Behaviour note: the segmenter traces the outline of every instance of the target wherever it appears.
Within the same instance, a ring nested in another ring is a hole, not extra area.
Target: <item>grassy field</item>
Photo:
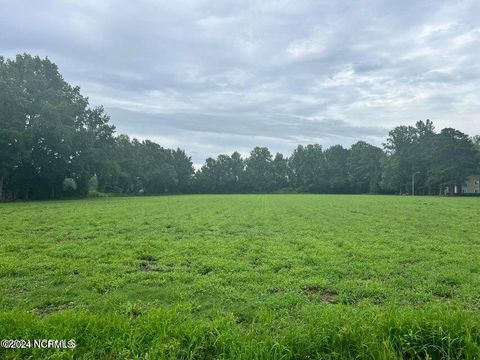
[[[2,357],[101,358],[233,358],[237,359],[304,358],[480,358],[480,198],[298,195],[201,195],[191,196],[112,198],[89,200],[0,204],[0,339],[75,339],[77,346],[74,350],[40,349],[0,350]]]

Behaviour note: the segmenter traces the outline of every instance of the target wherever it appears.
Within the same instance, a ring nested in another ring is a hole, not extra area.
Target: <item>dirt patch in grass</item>
[[[338,298],[338,294],[334,292],[328,291],[326,291],[320,295],[320,299],[325,302],[335,304],[333,303],[338,303],[337,296]]]
[[[158,268],[157,263],[157,258],[153,256],[149,255],[144,255],[139,258],[141,261],[139,268],[139,271],[144,272],[159,272],[162,270]]]
[[[213,272],[213,268],[209,266],[203,266],[198,270],[199,274],[203,275],[207,275]]]
[[[32,311],[36,314],[40,316],[46,316],[53,313],[63,310],[66,310],[71,308],[74,306],[74,302],[69,302],[65,303],[47,304],[46,304],[40,307],[32,309]]]
[[[161,272],[161,269],[159,269],[154,261],[145,261],[140,264],[140,266],[139,271],[144,272]]]
[[[274,266],[273,270],[276,274],[277,273],[283,270],[288,271],[292,269],[292,264],[290,263],[286,263],[284,264],[278,264]]]
[[[338,303],[338,298],[337,300],[338,294],[334,291],[326,290],[323,288],[319,286],[309,286],[302,288],[303,292],[309,295],[319,295],[319,297],[322,302],[332,303]]]
[[[270,294],[280,293],[284,291],[284,289],[282,288],[276,287],[272,287],[274,288],[269,288],[268,291]]]
[[[454,289],[443,288],[439,288],[433,290],[432,294],[438,298],[449,300],[447,299],[452,299],[455,297],[455,293]]]

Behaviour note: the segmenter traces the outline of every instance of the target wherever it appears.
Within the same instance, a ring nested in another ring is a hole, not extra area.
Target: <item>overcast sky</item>
[[[80,86],[92,105],[104,105],[118,131],[142,139],[149,138],[167,147],[185,148],[197,165],[207,157],[238,150],[245,154],[255,145],[267,146],[272,150],[289,154],[298,143],[318,143],[327,146],[338,143],[347,146],[360,139],[380,146],[390,128],[402,124],[413,124],[418,120],[432,119],[437,128],[454,127],[471,135],[480,134],[480,1],[403,0],[385,1],[265,1],[226,1],[222,0],[196,1],[100,1],[0,0],[0,54],[6,57],[25,52],[48,57],[57,64],[68,83]]]

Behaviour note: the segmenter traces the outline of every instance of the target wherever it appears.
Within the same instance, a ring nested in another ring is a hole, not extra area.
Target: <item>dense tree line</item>
[[[436,133],[432,122],[428,119],[426,122],[420,121],[414,126],[400,126],[391,131],[385,144],[386,154],[382,160],[382,177],[381,186],[384,191],[403,193],[409,191],[412,182],[412,178],[415,174],[416,188],[420,194],[432,194],[443,191],[446,187],[452,188],[463,183],[467,176],[479,173],[479,156],[478,137],[471,138],[467,135],[452,128],[446,128]]]
[[[70,86],[61,76],[56,65],[48,60],[20,54],[13,60],[0,59],[0,200],[76,197],[106,193],[127,194],[283,192],[340,193],[407,193],[411,187],[412,176],[415,175],[418,192],[424,194],[437,193],[447,186],[461,184],[467,176],[479,172],[480,137],[471,138],[457,130],[448,128],[436,133],[432,121],[420,121],[414,126],[399,126],[391,131],[383,149],[360,141],[348,148],[337,145],[325,149],[317,144],[298,146],[288,158],[279,153],[274,155],[266,147],[255,147],[245,159],[238,152],[207,159],[203,166],[195,173],[191,159],[182,149],[166,149],[151,141],[139,141],[124,135],[117,135],[102,107],[89,107],[88,99],[82,96],[79,88]]]
[[[372,193],[379,192],[379,185],[381,173],[381,159],[384,152],[379,148],[361,141],[354,144],[349,150],[337,144],[325,150],[318,144],[297,147],[289,158],[285,158],[282,154],[278,153],[274,156],[267,148],[257,147],[253,149],[248,157],[244,159],[235,151],[231,156],[224,154],[220,155],[215,159],[209,158],[199,171],[195,174],[194,181],[196,191],[210,193],[261,192],[277,192],[281,191],[290,192],[329,193]]]

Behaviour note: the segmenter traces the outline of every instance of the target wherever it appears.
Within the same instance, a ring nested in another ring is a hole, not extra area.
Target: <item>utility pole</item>
[[[416,195],[415,194],[415,175],[419,174],[420,172],[418,171],[412,174],[412,196]]]

